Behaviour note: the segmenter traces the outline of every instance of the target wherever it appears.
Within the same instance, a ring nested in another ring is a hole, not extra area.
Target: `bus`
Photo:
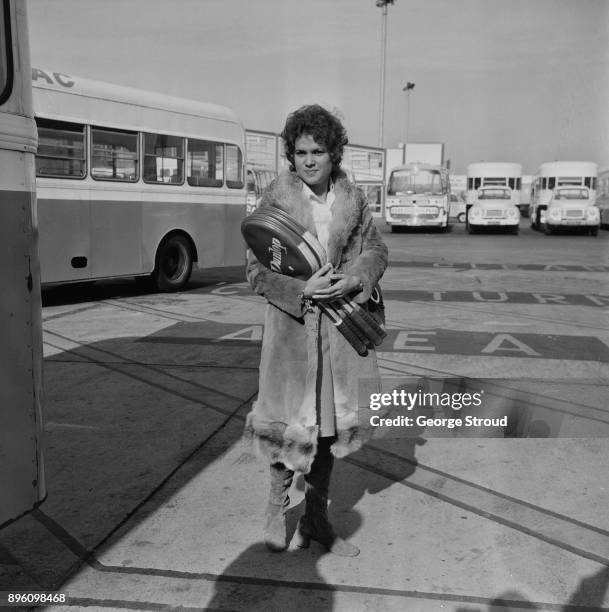
[[[396,227],[405,226],[413,227],[418,226],[437,227],[444,231],[448,226],[450,186],[449,173],[443,166],[418,162],[393,167],[390,173],[387,190],[387,197],[385,207],[385,220],[393,232]]]
[[[467,168],[466,189],[466,228],[470,234],[480,228],[503,228],[517,234],[519,230],[522,181],[522,166],[516,163],[500,162],[478,162],[469,164]]]
[[[558,228],[580,228],[592,235],[597,235],[600,224],[599,208],[595,207],[598,169],[597,163],[581,161],[555,161],[541,164],[534,176],[531,187],[531,199],[529,211],[531,227],[548,235]]]
[[[0,299],[0,519],[0,528],[5,526],[39,505],[46,496],[42,442],[42,314],[37,244],[36,198],[34,171],[37,136],[33,113],[27,23],[26,0],[0,0],[0,215],[0,239],[3,255],[0,259],[0,273],[3,283]]]
[[[247,206],[244,172],[245,131],[238,117],[228,108],[95,81],[38,68],[32,69],[33,103],[39,142],[36,165],[41,272],[43,285],[128,277],[148,277],[160,291],[176,291],[186,286],[194,265],[201,269],[242,264],[245,250],[239,228]]]

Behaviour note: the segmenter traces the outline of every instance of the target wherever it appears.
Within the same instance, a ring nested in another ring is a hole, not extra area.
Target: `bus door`
[[[46,497],[42,455],[42,335],[40,281],[37,248],[37,226],[34,159],[37,143],[36,129],[33,117],[25,0],[0,0],[0,216],[0,240],[3,255],[0,259],[0,276],[3,286],[0,295],[0,415],[0,528],[35,507]]]

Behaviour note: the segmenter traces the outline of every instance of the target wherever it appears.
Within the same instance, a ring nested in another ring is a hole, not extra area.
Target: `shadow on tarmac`
[[[130,278],[98,281],[82,282],[70,284],[43,286],[42,303],[43,307],[55,306],[126,297],[153,295],[159,293],[152,287],[148,277],[137,278],[129,277]],[[216,268],[198,271],[194,271],[186,287],[183,292],[197,292],[221,283],[240,283],[245,282],[245,265],[226,268]]]
[[[318,612],[329,612],[333,610],[335,587],[326,583],[319,572],[317,566],[322,556],[318,551],[292,549],[279,553],[270,553],[263,543],[257,543],[248,548],[231,563],[217,580],[213,596],[206,609],[215,610],[242,610],[250,612],[259,611],[283,611],[314,610]],[[262,563],[266,574],[273,579],[242,578],[252,573],[252,568],[260,567]],[[298,581],[291,580],[286,577],[286,568],[296,568],[297,572],[289,571],[291,575],[298,574]]]
[[[148,512],[165,503],[169,496],[240,440],[243,424],[232,417],[247,409],[257,390],[259,346],[240,350],[240,367],[235,368],[234,347],[220,345],[214,349],[212,364],[206,346],[190,346],[173,350],[173,361],[168,361],[166,345],[141,343],[141,337],[123,337],[80,346],[72,350],[60,351],[44,360],[45,419],[44,456],[48,495],[39,509],[6,526],[0,533],[0,592],[18,589],[56,591],[96,551],[128,521],[131,528],[143,519],[137,512],[145,505]],[[197,454],[196,472],[177,476],[177,471],[190,463]],[[51,346],[62,338],[48,330],[45,343]],[[115,287],[108,290],[107,295],[116,295]],[[219,442],[216,435],[221,429],[224,435]]]

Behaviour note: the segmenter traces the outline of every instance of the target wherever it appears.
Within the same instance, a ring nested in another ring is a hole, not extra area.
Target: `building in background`
[[[384,203],[385,183],[385,149],[377,147],[371,147],[356,145],[345,145],[342,165],[366,195],[373,215],[381,216]],[[288,167],[288,163],[283,150],[283,144],[279,135],[264,131],[246,130],[246,149],[247,167],[251,169],[266,170],[276,173]]]

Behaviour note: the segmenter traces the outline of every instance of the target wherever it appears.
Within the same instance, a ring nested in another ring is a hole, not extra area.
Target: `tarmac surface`
[[[507,433],[491,426],[454,429],[415,424],[406,428],[382,428],[362,450],[336,462],[330,494],[330,517],[338,532],[362,550],[357,558],[337,558],[313,543],[311,549],[269,553],[262,542],[263,515],[269,487],[266,462],[252,456],[241,440],[244,419],[257,392],[260,344],[265,303],[246,286],[242,268],[196,272],[186,292],[156,295],[130,280],[49,289],[43,293],[45,405],[45,457],[48,497],[39,508],[0,531],[0,592],[41,591],[65,594],[66,604],[44,607],[49,610],[429,611],[472,612],[609,610],[609,316],[609,234],[544,236],[529,229],[524,218],[520,235],[468,235],[458,223],[446,234],[415,231],[391,234],[383,227],[391,262],[382,283],[386,303],[388,336],[377,354],[387,392],[406,381],[426,379],[432,387],[484,390],[494,416],[517,412],[516,425]],[[292,534],[303,508],[303,482],[298,478],[292,489],[287,528]]]

